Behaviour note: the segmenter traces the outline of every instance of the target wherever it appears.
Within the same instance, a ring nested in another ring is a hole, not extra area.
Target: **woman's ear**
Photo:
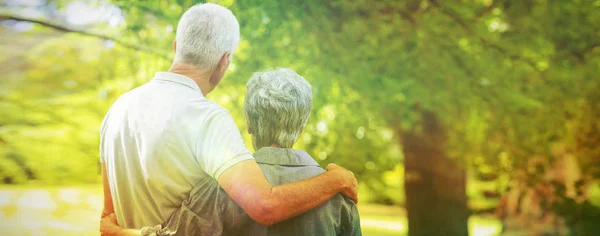
[[[252,133],[253,133],[251,128],[247,117],[248,117],[247,111],[245,114],[245,119],[247,127],[247,132],[252,135]]]

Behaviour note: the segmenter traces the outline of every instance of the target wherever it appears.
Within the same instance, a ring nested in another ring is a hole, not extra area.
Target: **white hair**
[[[244,104],[244,110],[251,130],[253,135],[253,144],[255,149],[276,144],[283,148],[291,148],[297,140],[306,124],[309,116],[312,105],[312,95],[311,86],[306,80],[291,69],[283,68],[271,70],[255,73],[247,83],[247,89]]]
[[[187,10],[182,16],[178,24],[176,35],[176,45],[175,62],[191,64],[202,69],[212,69],[216,67],[219,61],[225,53],[230,52],[229,60],[231,60],[233,53],[238,45],[240,40],[240,34],[238,21],[230,10],[216,4],[208,3],[196,5]]]

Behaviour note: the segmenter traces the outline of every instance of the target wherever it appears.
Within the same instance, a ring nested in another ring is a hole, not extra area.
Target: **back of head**
[[[312,105],[312,95],[311,86],[306,80],[291,69],[283,68],[255,73],[247,83],[247,89],[244,104],[244,109],[253,137],[253,143],[255,149],[276,144],[283,148],[291,148],[297,140],[306,124],[309,116]]]
[[[193,65],[200,69],[212,69],[216,67],[219,61],[226,52],[230,52],[230,59],[240,40],[239,23],[231,11],[219,5],[208,3],[196,5],[187,10],[182,16],[178,24],[176,35],[176,43],[175,62],[189,64]]]

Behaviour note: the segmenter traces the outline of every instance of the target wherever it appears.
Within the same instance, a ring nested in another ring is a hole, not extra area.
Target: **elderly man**
[[[249,132],[252,136],[253,145],[255,150],[254,157],[270,183],[275,186],[313,177],[325,172],[306,152],[292,149],[293,144],[297,141],[308,119],[312,104],[311,85],[303,78],[290,69],[279,69],[256,73],[248,82],[244,106]],[[305,235],[361,235],[359,216],[354,202],[338,194],[323,205],[295,218],[267,227],[252,221],[248,216],[218,185],[214,180],[204,179],[197,184],[183,204],[163,225],[153,229],[144,229],[142,234],[149,235]],[[127,235],[126,231],[116,227],[115,222],[105,221],[105,227],[112,227],[112,231],[117,235]]]
[[[194,186],[201,181],[213,180],[253,219],[263,225],[270,225],[304,213],[320,205],[340,192],[357,202],[356,187],[357,183],[352,173],[331,163],[326,172],[309,179],[274,187],[268,182],[254,158],[245,147],[240,134],[231,116],[227,110],[205,98],[218,84],[228,68],[233,53],[239,42],[239,26],[235,17],[229,10],[214,4],[200,4],[192,7],[183,14],[178,25],[174,44],[175,58],[169,72],[158,72],[151,81],[122,95],[112,106],[104,119],[101,129],[100,146],[101,166],[104,185],[104,206],[102,217],[115,213],[119,224],[128,228],[139,228],[146,225],[155,225],[165,221],[182,203]]]

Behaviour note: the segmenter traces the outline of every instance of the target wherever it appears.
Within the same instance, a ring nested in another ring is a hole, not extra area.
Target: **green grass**
[[[500,221],[494,218],[481,216],[471,216],[468,223],[469,229],[469,235],[480,236],[485,236],[500,235],[502,225]]]
[[[87,186],[64,187],[54,186],[41,187],[29,186],[0,186],[0,227],[4,236],[20,235],[98,235],[98,222],[102,204],[102,191],[99,185]],[[360,204],[359,209],[363,226],[363,234],[367,236],[372,235],[401,235],[406,233],[406,221],[403,208],[376,205]]]
[[[99,185],[87,186],[64,187],[54,186],[41,187],[27,186],[0,186],[0,227],[4,236],[18,235],[98,235],[98,219],[102,205],[102,191]],[[362,230],[365,236],[371,236],[406,235],[408,231],[405,210],[400,207],[366,204],[362,203],[357,206],[360,213]],[[472,216],[469,221],[470,235],[484,236],[491,235],[498,235],[501,224],[495,219],[477,216]]]
[[[403,208],[399,207],[376,205],[363,204],[359,204],[358,207],[361,220],[361,227],[364,235],[368,236],[371,235],[379,235],[383,236],[392,235],[407,235],[407,221],[405,215],[405,211]]]
[[[362,230],[363,235],[368,236],[372,235],[381,236],[394,236],[405,235],[408,233],[406,232],[401,232],[376,228],[367,227],[363,227]]]

